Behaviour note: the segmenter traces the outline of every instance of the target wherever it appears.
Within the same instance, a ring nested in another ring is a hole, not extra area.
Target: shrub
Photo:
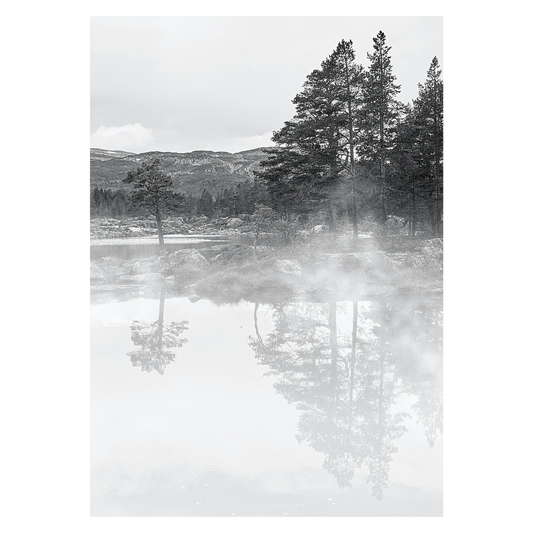
[[[300,238],[300,225],[298,215],[293,214],[285,215],[281,215],[271,208],[257,203],[253,214],[250,216],[250,220],[247,229],[254,234],[254,242],[256,244],[260,234],[270,234],[274,236],[275,242],[287,245],[294,243]]]

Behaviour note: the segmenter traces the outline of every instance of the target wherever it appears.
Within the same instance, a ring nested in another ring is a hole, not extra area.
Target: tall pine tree
[[[434,236],[442,236],[443,190],[443,85],[440,67],[437,59],[435,56],[430,65],[425,83],[418,85],[419,94],[413,105],[417,131],[417,162],[424,177],[423,191],[426,204],[428,210],[431,228]]]
[[[417,138],[418,130],[412,106],[406,104],[397,132],[394,149],[391,155],[391,164],[389,173],[390,181],[390,187],[393,193],[389,205],[397,215],[406,216],[408,220],[409,236],[415,237],[417,223],[421,209],[419,200],[421,199],[421,181],[420,169],[417,163]]]
[[[321,64],[321,68],[314,71],[308,76],[302,91],[292,100],[296,107],[296,116],[274,135],[273,140],[278,143],[278,147],[267,151],[272,156],[263,163],[261,175],[266,179],[276,207],[284,209],[295,207],[303,212],[327,207],[330,214],[330,224],[334,230],[336,205],[339,201],[339,185],[342,175],[348,175],[352,183],[352,204],[354,235],[357,236],[357,181],[358,173],[356,148],[358,144],[358,115],[361,104],[363,75],[362,65],[356,64],[352,41],[342,40],[330,56]]]
[[[366,72],[363,88],[363,102],[359,116],[361,128],[358,151],[377,184],[378,196],[377,208],[384,225],[388,217],[387,198],[389,191],[387,180],[387,168],[390,162],[390,154],[393,148],[401,104],[397,101],[396,97],[400,91],[400,85],[395,84],[396,78],[392,72],[391,58],[389,54],[391,47],[386,45],[386,36],[381,30],[373,40],[373,53],[367,55],[370,62],[369,68]]]
[[[352,41],[341,40],[337,47],[329,59],[335,70],[335,88],[336,97],[341,105],[338,111],[338,125],[340,129],[340,143],[338,157],[343,169],[347,172],[352,184],[353,236],[357,238],[358,230],[357,195],[358,175],[356,146],[359,134],[358,115],[362,102],[363,67],[355,62],[355,54]]]

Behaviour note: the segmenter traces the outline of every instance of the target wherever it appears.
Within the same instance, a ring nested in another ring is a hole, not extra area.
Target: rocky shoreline
[[[210,219],[204,216],[185,219],[181,217],[168,217],[162,221],[164,235],[230,235],[239,234],[241,230],[237,229],[244,227],[248,223],[249,215],[241,215],[237,217],[225,217]],[[155,220],[138,217],[124,219],[102,218],[90,219],[90,234],[91,240],[98,239],[111,239],[131,237],[157,236],[157,228]]]
[[[107,257],[91,262],[91,287],[93,292],[117,290],[148,290],[162,286],[174,292],[200,298],[218,294],[237,299],[252,293],[274,291],[292,295],[325,292],[349,292],[383,294],[398,292],[421,291],[436,294],[442,294],[442,239],[431,239],[418,242],[415,250],[386,252],[381,250],[330,253],[314,250],[308,246],[297,249],[257,247],[224,243],[200,249],[190,248],[169,252],[143,259],[129,260]]]

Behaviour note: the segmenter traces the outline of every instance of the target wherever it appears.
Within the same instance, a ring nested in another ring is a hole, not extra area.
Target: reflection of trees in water
[[[300,302],[273,305],[274,327],[265,340],[261,338],[257,324],[257,304],[254,311],[256,338],[249,341],[260,363],[270,366],[268,374],[277,376],[275,390],[302,412],[296,438],[301,443],[306,442],[315,450],[325,454],[323,467],[335,477],[340,487],[350,487],[356,470],[366,465],[369,473],[367,482],[371,484],[373,496],[380,500],[387,485],[388,474],[398,439],[407,431],[403,423],[408,414],[393,411],[393,405],[402,393],[416,394],[418,398],[414,410],[434,442],[436,420],[442,411],[442,401],[438,402],[438,344],[429,346],[438,336],[438,318],[432,308],[433,322],[427,320],[428,309],[413,309],[404,303],[395,307],[385,303],[373,302],[368,309],[353,301],[351,336],[339,333],[337,326],[338,303],[323,304]],[[437,370],[430,375],[418,358],[426,359],[430,353]],[[396,367],[399,359],[401,371]]]
[[[412,302],[382,303],[373,307],[371,318],[381,325],[381,340],[393,348],[394,353],[396,372],[402,383],[402,392],[416,396],[416,402],[412,409],[417,416],[417,420],[424,428],[429,445],[433,448],[436,438],[443,432],[443,376],[442,343],[443,337],[442,324],[443,320],[441,303],[413,301]]]
[[[141,349],[127,353],[131,360],[133,366],[140,366],[142,371],[150,372],[155,369],[159,374],[163,375],[167,365],[174,361],[175,357],[175,349],[180,347],[188,341],[180,337],[181,333],[186,330],[188,321],[175,322],[165,325],[163,320],[165,295],[164,289],[161,289],[160,295],[159,314],[158,320],[152,323],[141,321],[133,321],[130,327],[132,332],[131,339],[135,345]]]

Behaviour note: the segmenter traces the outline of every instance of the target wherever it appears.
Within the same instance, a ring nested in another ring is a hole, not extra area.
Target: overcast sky
[[[307,75],[331,53],[341,39],[353,40],[357,62],[368,65],[367,54],[372,51],[372,39],[381,29],[386,35],[394,73],[402,89],[399,99],[408,103],[418,95],[417,83],[423,83],[432,58],[436,55],[444,72],[442,17],[91,17],[91,147],[139,152],[153,150],[182,152],[206,150],[235,152],[273,144],[270,140],[273,131],[282,127],[294,114],[293,98],[301,89]]]

